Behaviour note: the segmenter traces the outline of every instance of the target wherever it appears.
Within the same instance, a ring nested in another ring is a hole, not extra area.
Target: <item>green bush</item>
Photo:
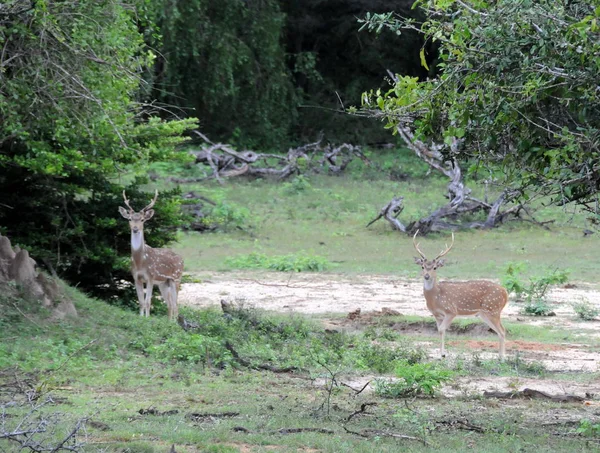
[[[396,364],[395,374],[398,379],[393,381],[385,380],[377,380],[375,384],[375,389],[376,393],[383,397],[396,398],[410,397],[423,394],[432,396],[439,387],[445,382],[449,381],[454,376],[454,372],[439,365],[428,363],[421,363],[411,364],[407,361],[401,361]]]
[[[399,362],[404,362],[410,365],[422,362],[426,357],[426,353],[423,349],[413,347],[407,344],[394,347],[388,347],[377,344],[369,343],[363,343],[357,346],[355,351],[357,355],[356,365],[360,368],[368,369],[383,374],[394,370]]]
[[[522,310],[524,314],[536,316],[548,316],[553,312],[550,306],[545,300],[541,299],[536,299],[534,300],[527,300]]]
[[[600,314],[600,309],[598,306],[591,303],[586,299],[582,297],[582,299],[572,304],[574,310],[577,315],[580,319],[588,321],[596,319]]]
[[[309,180],[305,175],[299,175],[295,177],[289,182],[285,182],[282,187],[284,192],[289,195],[294,195],[305,192],[313,188]]]
[[[209,211],[207,216],[202,221],[208,226],[216,227],[225,231],[246,227],[250,216],[250,212],[247,208],[239,207],[234,204],[223,201],[218,201]]]
[[[332,266],[326,258],[318,256],[311,256],[303,254],[278,256],[269,257],[264,254],[254,252],[247,255],[243,255],[233,258],[226,259],[226,264],[234,268],[241,269],[261,269],[274,270],[284,272],[318,272],[323,271]]]
[[[583,419],[585,420],[581,420],[578,428],[576,432],[584,436],[589,437],[596,437],[600,436],[600,423],[594,423],[587,419]]]
[[[568,281],[569,270],[549,269],[546,274],[539,276],[529,277],[529,282],[523,282],[521,274],[527,270],[527,264],[523,262],[510,262],[507,266],[501,280],[502,285],[506,288],[509,293],[513,291],[518,299],[524,299],[527,303],[532,313],[537,311],[544,312],[543,304],[550,286],[563,284]]]

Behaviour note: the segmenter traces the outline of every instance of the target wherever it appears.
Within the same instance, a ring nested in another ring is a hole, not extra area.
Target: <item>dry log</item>
[[[347,167],[349,163],[357,157],[367,164],[370,164],[367,158],[362,152],[360,147],[345,143],[338,146],[329,145],[323,146],[320,139],[315,142],[295,148],[290,148],[286,155],[259,153],[250,150],[238,151],[234,150],[231,145],[220,143],[215,143],[199,131],[194,131],[202,140],[202,149],[188,151],[195,157],[195,162],[208,165],[211,169],[213,177],[223,184],[223,178],[242,176],[251,177],[267,177],[279,179],[285,179],[295,174],[306,172],[319,172],[324,170],[333,174],[341,174]],[[193,182],[188,179],[169,178],[176,182]],[[192,178],[192,180],[202,180],[206,178]],[[257,165],[262,162],[262,166]]]
[[[584,401],[584,398],[579,396],[570,394],[558,395],[552,395],[545,392],[533,389],[526,388],[521,391],[511,391],[507,392],[489,391],[484,392],[483,396],[488,398],[511,399],[519,398],[536,399],[547,399],[556,402],[566,403],[571,402],[580,402]]]

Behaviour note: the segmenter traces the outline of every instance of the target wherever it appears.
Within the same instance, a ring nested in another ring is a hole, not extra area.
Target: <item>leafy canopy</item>
[[[152,116],[148,108],[138,100],[143,69],[154,61],[154,54],[146,48],[138,26],[136,3],[111,0],[38,0],[34,1],[10,0],[0,5],[0,159],[0,192],[6,195],[0,204],[1,232],[28,249],[38,261],[85,289],[116,288],[114,283],[125,276],[128,228],[115,222],[123,184],[117,181],[128,172],[126,180],[136,185],[141,182],[134,179],[138,169],[150,161],[171,158],[175,144],[182,142],[181,133],[195,124],[195,120],[165,121]],[[177,191],[161,196],[167,215],[154,221],[157,241],[153,245],[160,246],[173,237],[178,218],[171,201]],[[137,189],[128,188],[133,203],[144,205],[149,202]]]
[[[458,155],[466,160],[474,158],[485,165],[500,166],[504,169],[504,182],[524,189],[531,188],[555,195],[554,201],[561,203],[576,201],[586,203],[596,199],[600,186],[600,109],[598,83],[600,64],[599,1],[535,0],[502,0],[491,2],[480,0],[418,0],[413,7],[424,8],[426,19],[419,23],[392,13],[367,15],[362,21],[363,26],[376,31],[391,30],[397,33],[407,30],[419,30],[428,42],[436,44],[439,50],[435,55],[427,55],[424,48],[421,52],[422,65],[432,64],[437,69],[437,77],[426,80],[399,76],[389,91],[373,91],[366,96],[365,107],[376,106],[387,121],[387,127],[394,130],[400,124],[411,123],[419,137],[445,142],[449,146],[455,138],[464,141]]]

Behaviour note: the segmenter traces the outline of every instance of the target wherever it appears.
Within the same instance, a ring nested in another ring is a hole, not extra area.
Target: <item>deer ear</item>
[[[122,207],[120,207],[118,208],[120,213],[125,219],[130,220],[131,218],[129,211]]]
[[[144,219],[145,221],[151,219],[153,216],[155,212],[153,209],[150,209],[144,212]]]
[[[441,259],[437,261],[437,267],[443,267],[445,263],[445,259]]]
[[[424,261],[422,258],[414,257],[414,260],[416,264],[422,266]]]

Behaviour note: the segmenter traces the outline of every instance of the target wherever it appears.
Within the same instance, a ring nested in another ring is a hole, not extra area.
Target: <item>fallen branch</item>
[[[555,402],[567,403],[570,402],[580,402],[584,401],[584,398],[579,396],[570,394],[560,395],[552,395],[545,392],[533,389],[525,388],[523,391],[499,392],[487,391],[483,393],[483,396],[488,398],[511,399],[521,398],[536,399],[548,399]]]
[[[369,406],[375,406],[378,404],[375,402],[368,402],[361,404],[361,405],[360,409],[356,411],[351,414],[346,418],[346,422],[350,421],[351,419],[357,415],[364,414],[368,414],[370,413],[366,411]],[[363,390],[366,386],[366,384],[364,388],[363,386]]]
[[[420,439],[416,437],[407,435],[390,432],[374,429],[365,429],[360,432],[349,430],[347,427],[343,426],[344,429],[347,433],[357,435],[364,438],[370,439],[374,437],[389,437],[399,439],[417,441],[422,443],[426,446],[430,445],[424,439]]]
[[[337,175],[343,173],[349,164],[357,157],[369,166],[370,162],[359,147],[346,143],[336,146],[330,144],[323,146],[321,137],[315,142],[295,148],[289,148],[286,154],[279,154],[259,153],[250,150],[236,151],[231,145],[222,143],[215,143],[199,131],[193,131],[204,142],[200,149],[187,151],[195,157],[196,163],[205,164],[211,168],[212,173],[211,177],[216,179],[220,183],[224,182],[223,178],[240,176],[253,177],[271,177],[282,180],[296,174],[307,172],[317,173],[324,171]],[[171,177],[171,181],[181,181]],[[263,166],[258,166],[261,162]]]
[[[318,428],[307,427],[303,428],[283,428],[266,432],[263,432],[263,434],[281,434],[283,435],[300,433],[307,432],[313,432],[325,434],[335,434],[335,431],[328,429],[322,428]],[[252,433],[254,432],[242,426],[238,426],[231,429],[235,432]],[[255,433],[261,433],[259,430]]]
[[[345,386],[349,388],[355,392],[355,396],[357,396],[361,393],[368,387],[371,382],[372,381],[368,381],[360,390],[357,390],[345,383],[341,382],[341,385]],[[364,403],[367,404],[371,404],[375,405],[377,403]]]
[[[254,365],[249,361],[239,356],[237,352],[228,341],[225,344],[225,348],[230,352],[235,360],[243,366],[251,369],[260,370],[264,370],[269,371],[275,373],[288,373],[302,371],[302,370],[296,367],[277,367],[266,364],[262,364]]]

